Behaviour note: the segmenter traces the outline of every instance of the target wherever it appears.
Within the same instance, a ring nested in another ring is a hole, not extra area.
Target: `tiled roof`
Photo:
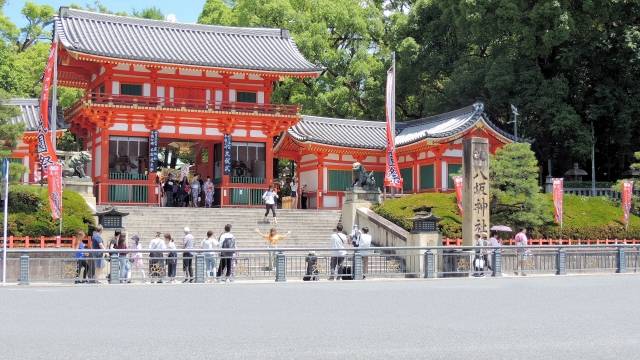
[[[16,99],[3,100],[1,104],[6,105],[16,106],[20,109],[20,114],[9,121],[13,124],[22,123],[25,125],[25,131],[36,131],[40,120],[39,101],[38,99],[24,98],[14,98]],[[63,114],[61,107],[58,107],[58,112],[56,124],[57,124],[57,129],[64,129],[68,127],[64,121]]]
[[[301,73],[317,73],[323,69],[310,63],[299,51],[287,30],[260,28],[244,28],[177,23],[103,14],[61,7],[59,15],[55,19],[55,30],[66,49],[82,53],[121,59],[222,68]]]
[[[386,122],[341,119],[312,116],[303,116],[300,122],[289,129],[288,134],[299,142],[311,142],[337,146],[370,149],[384,149],[386,145]],[[501,135],[513,141],[513,137],[500,129],[488,120],[482,103],[475,104],[450,112],[416,120],[396,123],[396,146],[408,145],[424,139],[434,139],[450,137],[466,130],[475,125],[478,121],[482,121]]]

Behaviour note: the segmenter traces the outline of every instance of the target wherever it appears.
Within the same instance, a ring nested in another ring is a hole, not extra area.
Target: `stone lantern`
[[[412,222],[412,228],[411,232],[413,233],[434,232],[438,232],[438,222],[442,219],[432,214],[432,207],[425,206],[414,209],[414,216],[415,217],[411,218]]]
[[[95,217],[97,215],[99,224],[103,226],[104,229],[123,229],[122,222],[123,217],[128,215],[129,213],[122,212],[118,210],[114,207],[108,207],[103,210],[95,213]]]

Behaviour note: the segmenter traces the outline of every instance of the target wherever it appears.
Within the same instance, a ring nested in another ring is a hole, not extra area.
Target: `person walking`
[[[264,218],[264,222],[267,223],[268,221],[268,217],[269,211],[271,211],[274,219],[274,223],[277,224],[277,220],[275,208],[276,208],[276,200],[278,197],[277,193],[274,190],[273,186],[271,185],[266,192],[262,195],[262,199],[264,200],[266,207]]]
[[[258,234],[264,238],[267,243],[267,247],[270,249],[277,247],[277,243],[289,236],[291,232],[289,231],[285,234],[278,234],[276,228],[271,228],[268,234],[261,233],[259,229],[254,229]],[[275,255],[273,251],[269,251],[269,264],[266,270],[270,272],[273,268],[274,259]]]
[[[175,282],[176,273],[177,265],[177,257],[176,246],[174,241],[170,234],[166,233],[164,237],[167,244],[166,248],[169,251],[167,256],[168,278],[168,282]]]
[[[210,209],[213,205],[214,196],[215,192],[215,187],[210,177],[206,177],[208,178],[204,184],[205,200],[205,207]]]
[[[503,246],[502,245],[497,236],[497,232],[493,231],[495,232],[491,232],[491,236],[488,241],[488,246],[493,247],[490,251],[492,255],[488,257],[489,259],[489,270],[490,268],[493,272],[493,253],[500,251],[499,247]]]
[[[227,224],[224,228],[224,233],[220,237],[219,241],[221,249],[221,253],[220,264],[218,268],[217,275],[217,280],[221,282],[223,270],[226,270],[226,281],[227,283],[231,281],[232,268],[233,258],[236,252],[232,250],[236,248],[236,243],[234,235],[231,232],[232,224]]]
[[[104,264],[103,258],[105,253],[101,252],[95,252],[91,254],[92,261],[89,262],[89,283],[96,283],[99,281],[97,279],[102,275],[102,271]],[[98,250],[104,250],[105,248],[102,236],[103,227],[101,225],[97,225],[92,235],[91,242],[91,249]]]
[[[369,265],[369,257],[371,254],[370,247],[371,249],[372,239],[367,226],[362,228],[357,245],[359,251],[362,257],[363,273],[363,280],[368,273]]]
[[[193,254],[189,250],[194,249],[194,238],[189,227],[185,227],[184,229],[183,248],[186,252],[183,252],[183,269],[185,276],[183,283],[189,282],[193,282]]]
[[[146,279],[146,275],[144,269],[143,256],[142,252],[136,252],[131,254],[132,264],[131,276],[134,277],[136,272],[142,274],[142,280],[145,281]],[[142,246],[139,235],[133,235],[132,238],[133,244],[132,248],[136,250],[142,250]]]
[[[330,275],[329,280],[333,280],[336,278],[336,274],[339,274],[345,259],[346,254],[345,245],[347,240],[347,236],[342,232],[343,228],[342,224],[338,224],[336,228],[330,238],[330,244],[332,249],[332,256],[330,262]],[[340,276],[337,276],[337,279],[340,279]]]
[[[192,180],[191,184],[191,188],[192,206],[196,208],[199,207],[200,198],[201,194],[201,188],[200,183],[199,176],[197,173]]]
[[[213,251],[209,251],[204,253],[205,264],[206,268],[207,277],[215,279],[216,273],[216,253]],[[209,230],[206,235],[206,237],[201,244],[201,248],[207,250],[211,250],[218,249],[219,245],[218,240],[214,236],[213,231]]]
[[[166,245],[164,241],[161,237],[161,233],[157,232],[155,238],[150,242],[149,247],[150,252],[149,255],[150,258],[149,263],[149,274],[152,282],[156,281],[161,284],[164,271],[163,252],[166,248]]]
[[[81,251],[87,248],[88,241],[84,239],[85,235],[83,231],[78,231],[75,237],[77,244],[77,248],[78,250],[75,255],[76,260],[77,264],[75,282],[76,284],[83,283],[87,282],[87,278],[88,274],[89,266],[87,259],[89,255],[83,251]]]
[[[524,270],[528,261],[528,252],[527,247],[528,243],[528,239],[526,235],[526,228],[521,228],[520,232],[517,233],[514,238],[516,245],[518,248],[517,252],[518,264],[520,271],[520,275],[526,276]],[[518,275],[518,270],[517,268],[514,275]]]

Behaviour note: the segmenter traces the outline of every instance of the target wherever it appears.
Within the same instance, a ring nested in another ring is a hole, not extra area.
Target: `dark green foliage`
[[[626,232],[621,220],[622,212],[619,204],[605,198],[597,197],[582,197],[570,195],[565,196],[565,208],[564,229],[553,223],[553,208],[552,197],[548,194],[542,195],[543,203],[541,210],[545,221],[544,225],[532,229],[532,237],[540,238],[601,239],[640,239],[640,217],[632,215],[630,221],[629,231]],[[444,238],[462,238],[462,220],[458,214],[455,199],[455,194],[431,193],[423,193],[385,201],[382,205],[376,206],[373,210],[380,215],[406,229],[411,230],[411,223],[410,218],[415,215],[412,210],[422,206],[432,206],[435,215],[442,218],[440,229]],[[503,225],[514,226],[508,223]]]
[[[47,187],[19,185],[11,185],[9,195],[9,209],[8,230],[10,235],[21,236],[48,236],[57,235],[59,231],[59,221],[52,221],[49,205]],[[86,232],[95,226],[93,214],[83,198],[78,193],[68,190],[63,191],[63,236],[71,236],[79,230]],[[3,216],[0,212],[0,221]]]

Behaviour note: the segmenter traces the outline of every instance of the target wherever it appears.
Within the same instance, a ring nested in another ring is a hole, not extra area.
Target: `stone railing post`
[[[359,250],[355,250],[354,254],[353,263],[353,275],[355,280],[363,280],[363,262],[362,255]]]
[[[424,273],[423,277],[426,278],[435,278],[437,277],[435,255],[431,249],[427,249],[424,254]]]
[[[29,285],[30,281],[29,277],[29,256],[25,254],[20,256],[20,272],[19,285]]]
[[[624,247],[620,246],[617,250],[616,263],[617,264],[616,273],[625,273],[627,270],[625,252]]]
[[[557,253],[556,256],[556,275],[566,275],[566,252],[564,248],[559,248]]]
[[[204,255],[202,254],[198,254],[196,255],[195,256],[195,282],[198,283],[204,283],[205,281],[205,262]]]
[[[276,255],[276,277],[275,281],[278,282],[285,282],[286,280],[286,258],[283,252],[282,251],[278,251]]]
[[[120,268],[119,255],[117,254],[111,254],[110,259],[110,278],[109,283],[112,284],[116,284],[120,282]]]
[[[498,277],[502,276],[502,258],[501,249],[494,249],[492,252],[492,276],[494,277]]]

